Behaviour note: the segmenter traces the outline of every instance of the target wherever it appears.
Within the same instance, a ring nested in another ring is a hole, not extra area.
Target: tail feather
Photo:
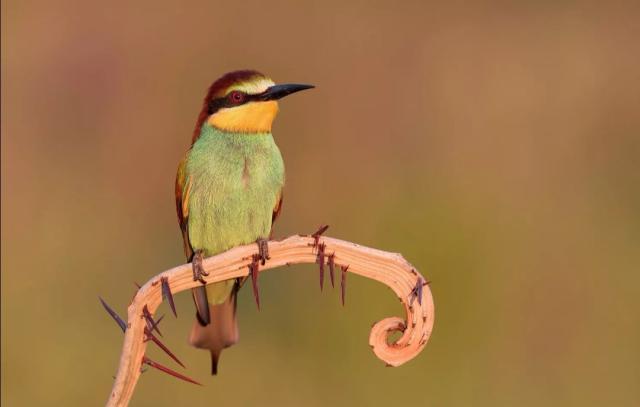
[[[204,286],[199,286],[192,289],[192,294],[195,306],[196,306],[196,316],[198,320],[202,326],[207,326],[210,322],[210,314],[208,302],[208,297],[206,289],[206,286],[202,285]]]
[[[220,356],[220,352],[217,352],[211,351],[211,373],[213,376],[217,375],[218,369],[218,361]]]
[[[193,346],[202,349],[207,349],[211,352],[212,371],[212,375],[217,375],[217,370],[218,362],[223,349],[227,348],[237,343],[239,337],[237,320],[236,317],[237,291],[234,289],[229,297],[225,302],[215,305],[210,304],[208,305],[211,322],[207,325],[202,324],[197,312],[197,318],[193,325],[189,339],[189,343]]]

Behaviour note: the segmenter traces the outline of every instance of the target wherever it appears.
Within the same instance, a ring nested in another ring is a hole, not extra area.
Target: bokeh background
[[[385,368],[366,344],[372,322],[401,312],[395,296],[378,283],[350,276],[346,308],[339,305],[339,290],[319,291],[315,268],[309,265],[267,274],[262,280],[263,310],[257,312],[248,289],[240,298],[241,343],[223,354],[220,376],[210,379],[208,354],[189,348],[185,340],[194,314],[189,293],[177,296],[179,318],[167,317],[162,324],[166,341],[188,365],[187,373],[206,384],[198,388],[152,370],[142,376],[131,405],[346,406],[416,405],[435,406],[640,405],[640,97],[640,9],[637,3],[562,1],[464,2],[328,1],[307,3],[277,0],[174,2],[3,1],[2,6],[2,402],[8,406],[63,405],[102,405],[107,399],[119,358],[123,335],[97,302],[100,294],[124,316],[136,282],[183,262],[182,246],[174,211],[173,186],[176,165],[187,148],[206,87],[224,71],[254,67],[278,80],[314,83],[318,89],[283,100],[274,133],[288,167],[284,211],[275,231],[278,236],[314,231],[320,223],[330,223],[329,235],[390,251],[399,251],[431,281],[436,303],[436,325],[431,341],[418,358],[399,368]],[[162,353],[150,350],[158,361],[174,366]]]

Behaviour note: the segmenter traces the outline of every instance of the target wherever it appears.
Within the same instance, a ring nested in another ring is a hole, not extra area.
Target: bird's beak
[[[299,84],[282,84],[269,87],[266,91],[260,94],[260,100],[277,100],[282,98],[286,96],[300,91],[310,89],[315,87],[313,85]]]

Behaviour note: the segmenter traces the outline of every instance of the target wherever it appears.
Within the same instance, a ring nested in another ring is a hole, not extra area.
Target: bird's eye
[[[239,91],[232,91],[228,96],[229,101],[233,104],[239,104],[243,102],[245,98],[245,94]]]

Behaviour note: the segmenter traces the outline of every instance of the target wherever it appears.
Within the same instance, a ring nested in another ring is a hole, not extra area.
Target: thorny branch
[[[381,282],[391,288],[399,298],[405,310],[406,318],[392,317],[383,319],[372,326],[369,341],[375,355],[389,366],[398,366],[417,356],[426,344],[431,334],[434,321],[434,306],[429,284],[400,254],[386,252],[323,236],[328,226],[324,226],[311,236],[295,235],[280,241],[268,241],[270,259],[263,265],[257,266],[255,245],[237,247],[219,255],[204,259],[203,268],[208,274],[203,277],[207,284],[235,278],[250,276],[257,291],[257,273],[280,266],[299,263],[315,263],[319,265],[321,290],[324,282],[324,265],[328,265],[332,287],[334,283],[334,270],[336,266],[340,268],[341,301],[344,306],[347,273],[352,273]],[[179,359],[154,335],[153,330],[159,334],[158,325],[160,319],[154,320],[153,315],[163,300],[167,301],[174,315],[176,315],[173,294],[198,286],[200,282],[194,281],[191,264],[185,264],[161,273],[140,287],[128,308],[128,322],[126,323],[101,299],[102,305],[125,333],[125,337],[117,375],[106,406],[126,406],[131,398],[142,368],[146,364],[178,378],[196,384],[201,384],[194,380],[154,361],[145,356],[147,341],[153,341],[177,363],[182,365]],[[387,342],[393,331],[402,332],[402,336],[393,343]],[[256,302],[260,298],[255,290]]]

